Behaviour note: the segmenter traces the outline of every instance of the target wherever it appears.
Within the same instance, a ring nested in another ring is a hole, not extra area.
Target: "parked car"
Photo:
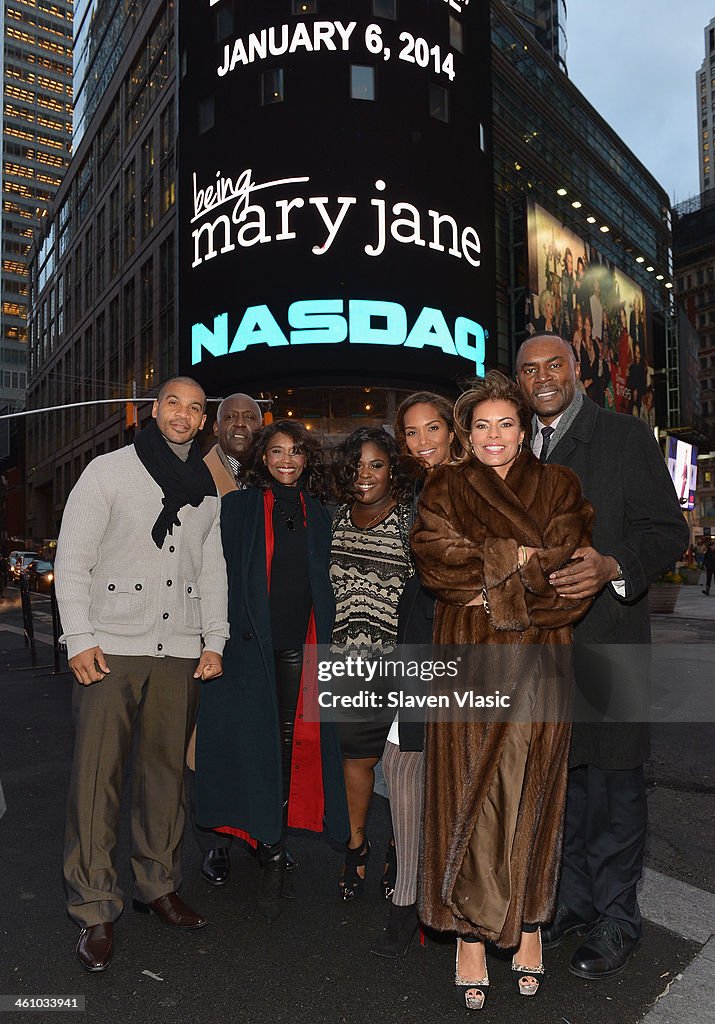
[[[35,559],[30,561],[25,571],[27,575],[30,589],[39,592],[49,592],[54,578],[54,567],[52,562],[39,559]]]
[[[29,563],[33,560],[39,559],[39,553],[35,551],[12,551],[8,557],[8,574],[11,582],[18,582],[21,576],[25,571]]]

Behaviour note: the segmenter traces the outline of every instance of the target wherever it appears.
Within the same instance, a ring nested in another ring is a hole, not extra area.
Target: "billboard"
[[[697,483],[697,460],[698,452],[697,448],[670,435],[667,439],[667,449],[666,454],[668,469],[670,473],[681,508],[685,510],[693,510],[695,506],[695,495]]]
[[[488,4],[426,0],[396,4],[379,0],[237,3],[232,0],[197,0],[179,5],[180,90],[179,163],[179,320],[181,368],[217,394],[234,387],[330,382],[446,383],[482,372],[495,318],[495,288],[491,149],[490,40]]]
[[[529,201],[527,211],[529,290],[530,294],[527,329],[531,331],[554,330],[571,343],[580,366],[583,390],[596,403],[616,411],[641,417],[654,428],[655,419],[652,351],[648,326],[646,298],[643,290],[624,273],[604,259],[598,251],[537,204]]]

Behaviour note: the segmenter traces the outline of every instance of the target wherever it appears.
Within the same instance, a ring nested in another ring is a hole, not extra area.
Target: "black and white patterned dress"
[[[337,511],[333,524],[330,575],[336,599],[336,615],[331,644],[343,652],[369,654],[369,649],[374,647],[389,650],[396,644],[398,619],[398,603],[406,581],[414,572],[409,545],[411,506],[398,504],[380,523],[368,528],[360,528],[353,523],[349,505],[342,505]],[[344,757],[380,757],[394,712],[376,715],[368,721],[352,721],[338,725]]]

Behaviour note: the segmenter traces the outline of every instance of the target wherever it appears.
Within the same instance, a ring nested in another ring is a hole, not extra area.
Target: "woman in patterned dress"
[[[398,604],[405,582],[414,572],[409,545],[413,476],[402,466],[396,441],[382,428],[359,428],[334,451],[333,477],[336,495],[341,504],[334,519],[330,571],[336,599],[336,614],[332,643],[341,653],[374,656],[375,650],[391,650],[397,639]],[[351,833],[340,884],[345,901],[362,894],[370,845],[365,834],[365,824],[374,782],[374,767],[382,754],[391,718],[377,715],[366,721],[350,720],[339,724]]]

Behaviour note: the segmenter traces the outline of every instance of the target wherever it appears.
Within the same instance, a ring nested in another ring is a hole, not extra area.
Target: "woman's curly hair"
[[[278,419],[265,426],[255,433],[250,457],[247,465],[246,482],[265,490],[269,488],[273,480],[263,460],[265,453],[278,434],[283,434],[291,438],[295,446],[306,458],[305,468],[298,482],[300,487],[313,497],[325,502],[327,494],[327,484],[321,444],[300,422],[290,419]]]
[[[332,450],[331,474],[333,491],[337,502],[344,503],[354,500],[356,493],[354,487],[357,478],[358,466],[363,446],[368,443],[372,443],[384,452],[389,465],[391,480],[391,495],[399,504],[411,501],[417,469],[414,459],[402,457],[395,439],[384,428],[362,427],[356,430]]]

